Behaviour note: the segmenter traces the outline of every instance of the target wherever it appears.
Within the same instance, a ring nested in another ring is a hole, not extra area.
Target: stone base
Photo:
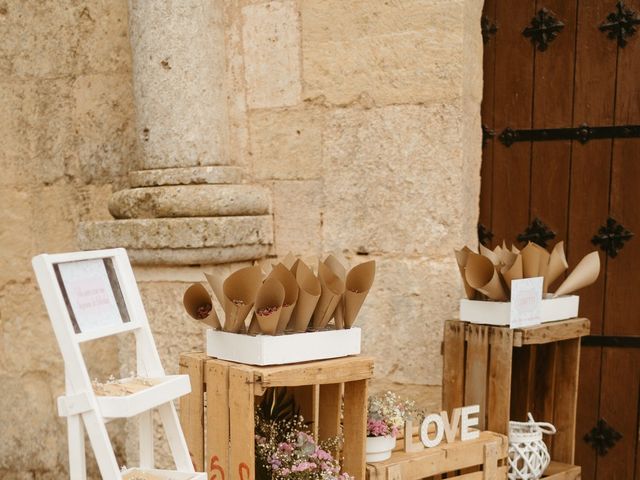
[[[241,168],[232,166],[200,166],[198,167],[185,167],[161,169],[133,171],[129,173],[129,183],[132,188],[172,185],[215,184],[238,184],[242,182]]]
[[[198,264],[216,264],[251,260],[264,257],[269,250],[273,237],[272,217],[268,215],[227,217],[193,218],[132,219],[80,223],[78,234],[79,246],[84,249],[97,249],[123,247],[127,249],[133,264],[189,265]]]
[[[246,261],[263,258],[266,256],[270,248],[268,245],[242,245],[244,246],[213,248],[187,249],[126,249],[132,264],[138,265],[163,266],[186,265],[220,264]]]
[[[124,190],[114,193],[109,202],[109,211],[116,219],[164,218],[183,217],[204,217],[261,215],[270,213],[271,202],[269,189],[256,185],[236,185],[222,184],[220,185],[185,185],[135,188]]]

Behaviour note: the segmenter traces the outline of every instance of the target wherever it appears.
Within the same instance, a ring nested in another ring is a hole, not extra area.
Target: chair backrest
[[[69,380],[74,391],[84,390],[91,385],[79,345],[80,343],[126,332],[134,332],[136,339],[137,369],[138,375],[150,377],[163,376],[164,372],[152,337],[147,318],[126,251],[121,248],[114,249],[56,254],[42,254],[33,258],[32,264],[63,356],[69,389]]]

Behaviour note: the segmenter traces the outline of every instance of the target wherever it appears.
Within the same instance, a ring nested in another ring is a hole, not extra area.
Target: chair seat
[[[122,480],[138,480],[136,479],[145,480],[206,480],[206,473],[173,471],[169,470],[147,469],[132,468],[122,471]]]
[[[191,389],[189,378],[187,375],[172,375],[153,379],[157,383],[137,392],[121,396],[104,396],[100,395],[96,396],[97,402],[101,413],[103,417],[111,419],[116,418],[127,418],[135,416],[150,409],[155,408],[189,393]]]

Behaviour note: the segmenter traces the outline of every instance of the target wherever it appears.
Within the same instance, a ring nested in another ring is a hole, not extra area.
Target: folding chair
[[[108,480],[135,478],[137,474],[172,480],[206,480],[206,474],[195,472],[181,427],[172,401],[190,392],[191,388],[188,375],[166,375],[156,348],[128,257],[124,249],[106,250],[35,256],[32,263],[64,361],[66,394],[58,398],[59,415],[67,418],[69,453],[69,472],[72,480],[86,480],[84,431],[86,430],[103,479]],[[103,396],[95,393],[80,347],[81,343],[127,332],[135,334],[137,376],[153,379],[152,385],[134,393],[123,396]],[[135,417],[139,420],[140,467],[120,470],[106,428],[106,423],[117,418]],[[154,469],[153,422],[153,408],[158,410],[176,467],[176,471]]]

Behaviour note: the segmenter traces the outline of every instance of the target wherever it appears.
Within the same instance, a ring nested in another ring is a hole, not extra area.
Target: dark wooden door
[[[566,244],[571,268],[587,253],[598,248],[604,269],[597,283],[581,292],[581,314],[592,320],[592,335],[583,341],[576,436],[576,463],[583,466],[583,479],[640,479],[639,407],[640,401],[640,242],[632,233],[640,234],[640,123],[640,32],[640,0],[627,0],[624,4],[611,0],[486,0],[483,15],[485,97],[481,106],[484,135],[479,239],[488,246],[504,240],[522,245],[527,238],[551,246],[562,239]],[[593,129],[615,126],[628,128]]]

